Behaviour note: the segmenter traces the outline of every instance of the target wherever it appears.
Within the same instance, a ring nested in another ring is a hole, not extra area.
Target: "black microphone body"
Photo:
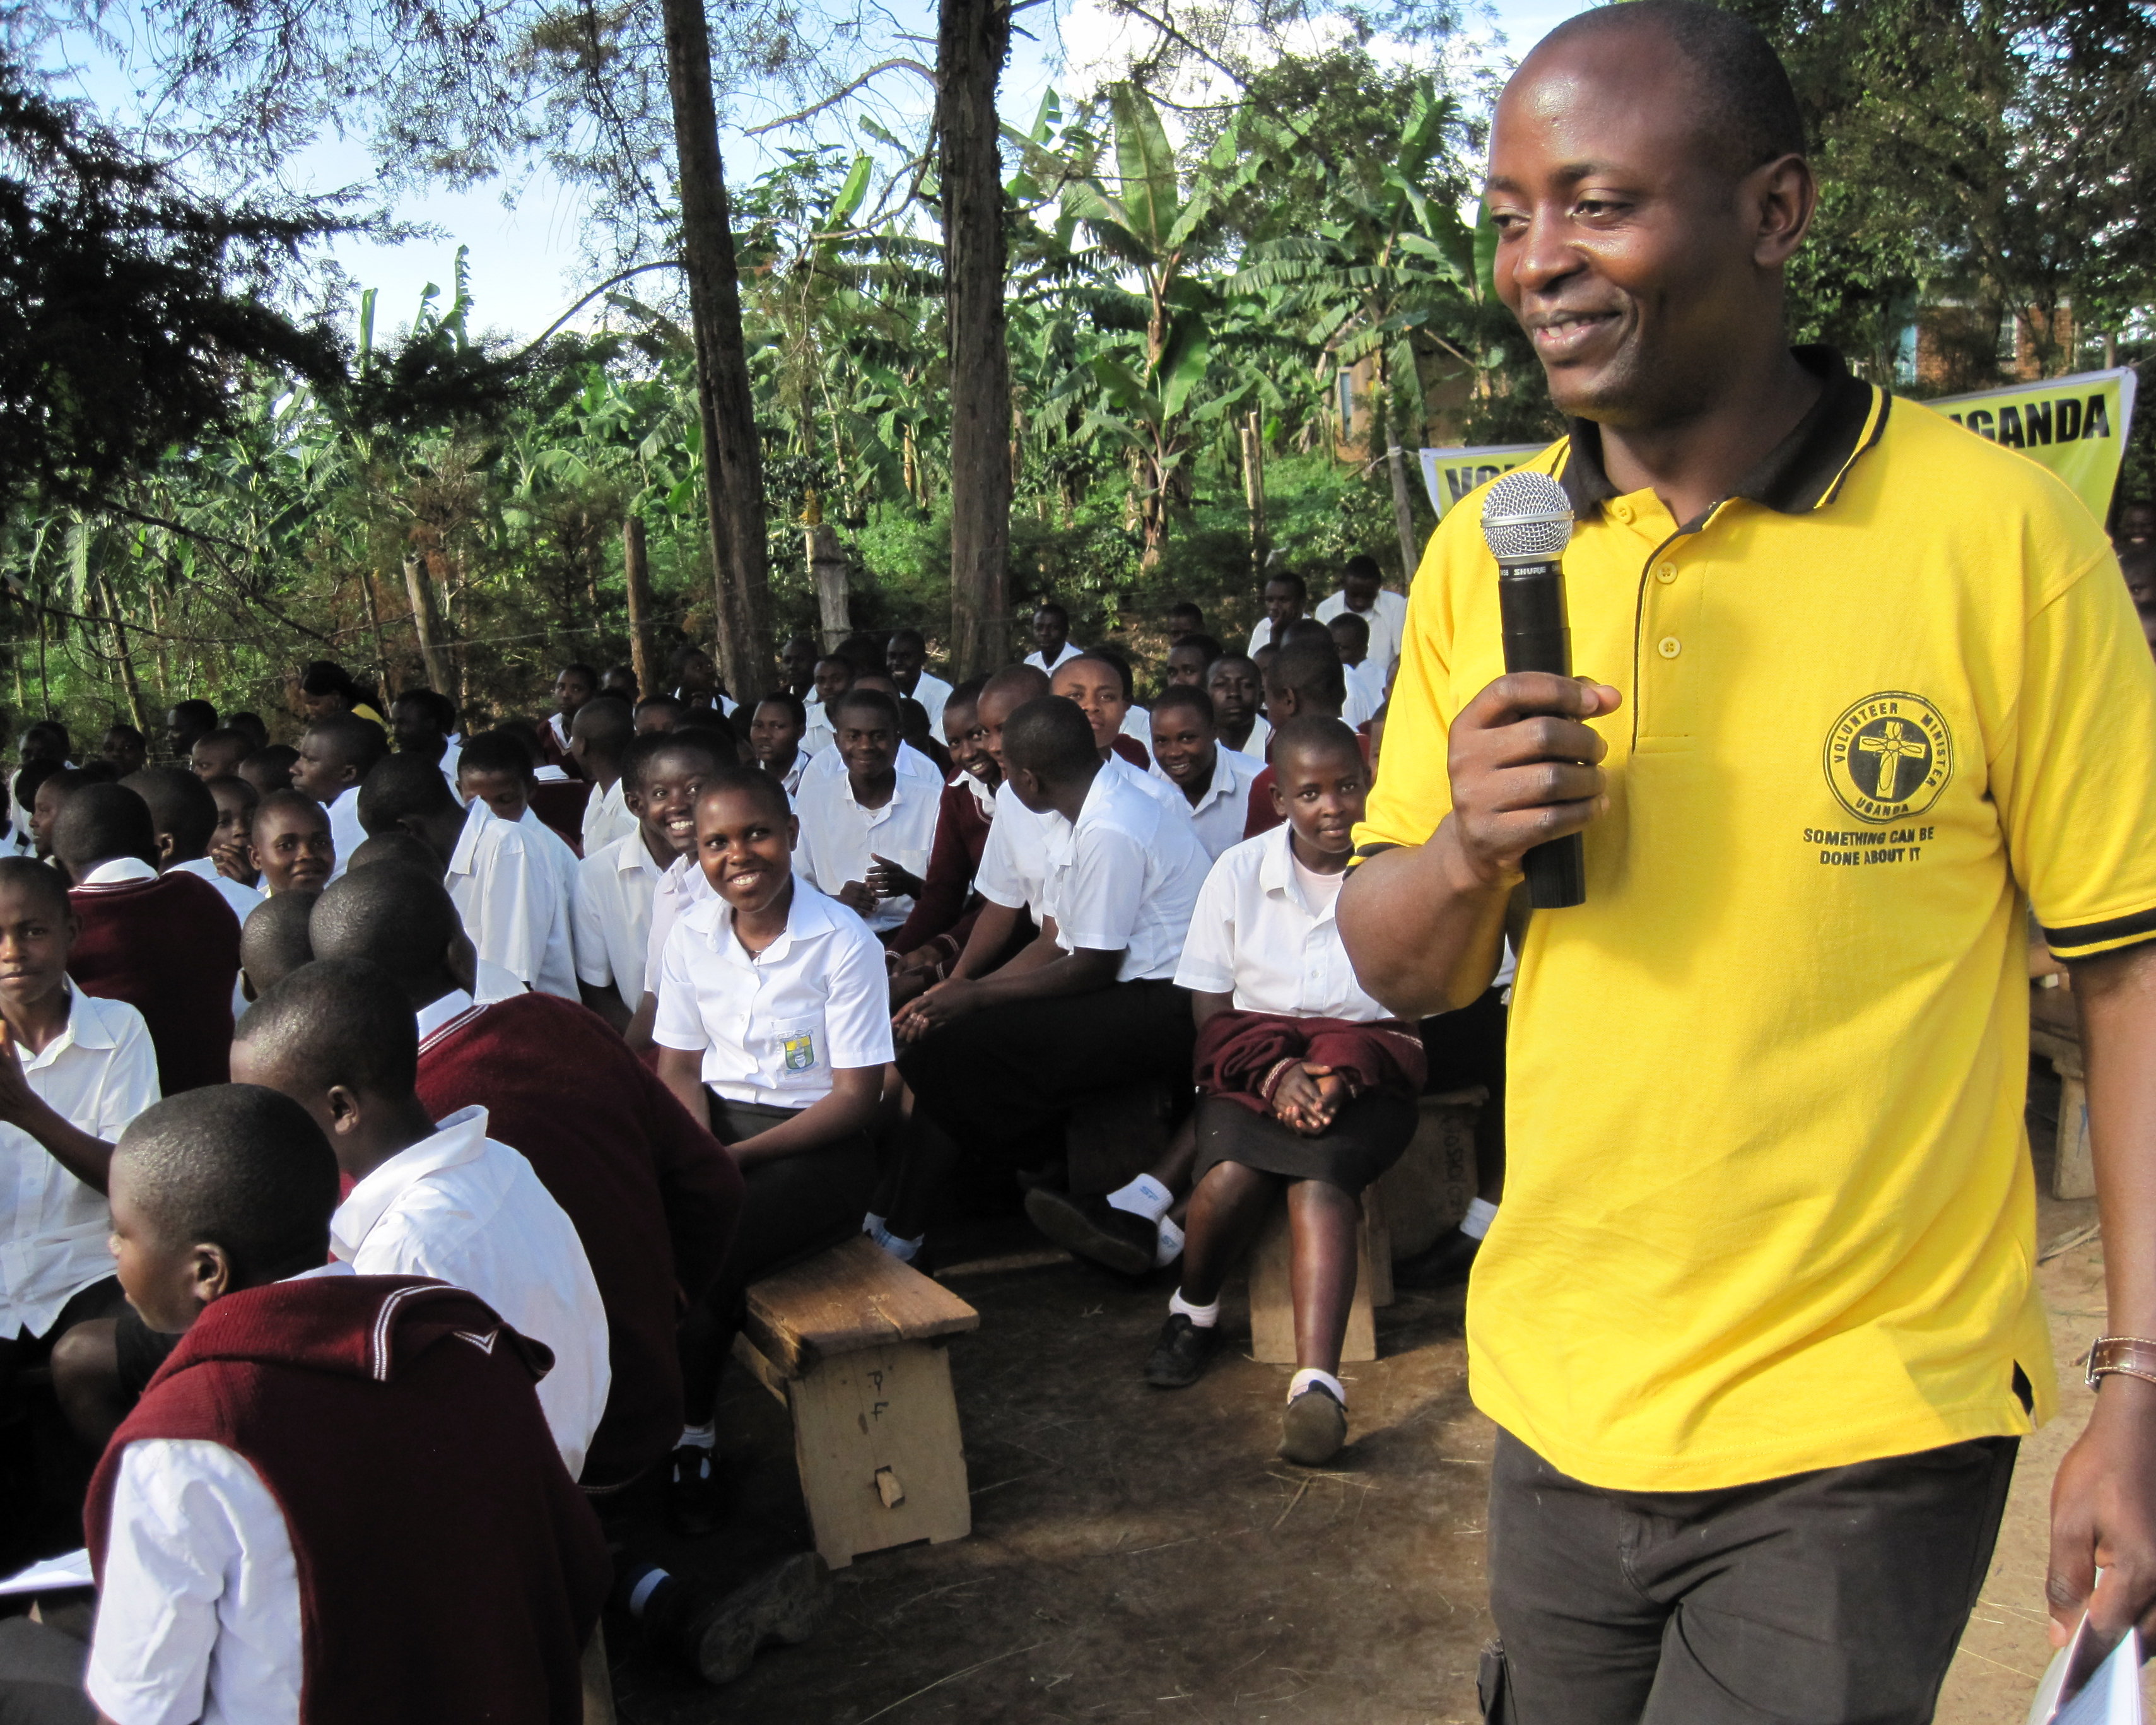
[[[1568,677],[1572,674],[1570,641],[1562,562],[1553,557],[1546,561],[1501,564],[1499,590],[1505,664],[1507,672],[1540,672]],[[1586,896],[1583,836],[1577,832],[1532,847],[1522,857],[1532,908],[1540,909],[1567,909],[1584,903]]]

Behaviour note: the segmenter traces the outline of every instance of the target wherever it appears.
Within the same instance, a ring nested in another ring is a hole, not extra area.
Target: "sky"
[[[443,236],[390,245],[364,240],[341,241],[333,255],[359,286],[378,288],[377,330],[385,333],[409,322],[428,284],[448,290],[457,246],[467,246],[478,327],[527,340],[555,322],[592,284],[576,245],[583,213],[578,194],[542,173],[531,178],[510,206],[495,184],[407,197],[393,206],[398,219],[439,229]],[[1122,32],[1134,28],[1091,0],[1056,0],[1055,5],[1023,13],[1019,22],[1040,32],[1039,40],[1017,39],[998,95],[1001,111],[1014,124],[1029,121],[1049,88],[1065,96],[1088,88],[1115,63]],[[1517,55],[1587,0],[1493,0],[1489,16],[1505,47],[1478,42],[1469,50],[1478,56]],[[327,190],[367,181],[370,165],[362,141],[324,138],[286,168],[286,182],[295,190]],[[752,178],[772,162],[771,142],[745,136],[742,130],[786,111],[776,105],[767,111],[743,112],[722,126],[721,147],[731,184]],[[131,84],[122,64],[79,49],[72,88],[109,115],[125,110]],[[875,81],[876,106],[886,124],[925,121],[929,92],[913,73],[893,70]],[[927,0],[891,8],[903,26],[930,38],[919,54],[932,55],[934,9]],[[824,142],[844,139],[844,120],[835,116],[817,127]],[[588,327],[597,308],[575,321]]]

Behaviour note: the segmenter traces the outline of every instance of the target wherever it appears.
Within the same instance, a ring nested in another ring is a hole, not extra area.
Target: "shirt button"
[[[1677,578],[1677,568],[1674,564],[1665,562],[1656,569],[1656,579],[1663,584],[1672,584]]]
[[[1676,636],[1665,636],[1658,644],[1658,652],[1666,659],[1675,659],[1681,651],[1681,643]]]

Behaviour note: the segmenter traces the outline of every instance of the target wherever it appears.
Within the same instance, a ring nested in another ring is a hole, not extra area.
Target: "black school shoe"
[[[801,1552],[788,1557],[732,1592],[723,1594],[699,1578],[675,1572],[659,1584],[645,1605],[643,1618],[649,1642],[684,1658],[709,1683],[718,1686],[735,1681],[747,1671],[759,1649],[773,1642],[794,1645],[806,1640],[829,1609],[834,1591],[828,1568],[815,1552]]]
[[[666,1506],[668,1520],[677,1532],[687,1537],[701,1538],[716,1532],[723,1518],[724,1505],[719,1470],[719,1459],[715,1448],[685,1444],[676,1448],[669,1459]]]
[[[1218,1326],[1199,1327],[1185,1315],[1177,1311],[1168,1316],[1144,1368],[1145,1382],[1155,1387],[1174,1389],[1190,1386],[1202,1375],[1217,1345]]]
[[[1277,1453],[1283,1459],[1301,1465],[1317,1467],[1332,1459],[1346,1442],[1347,1410],[1322,1384],[1312,1383],[1288,1403],[1282,1418],[1282,1435]]]
[[[1024,1206],[1029,1219],[1048,1238],[1071,1253],[1130,1277],[1147,1276],[1154,1268],[1158,1233],[1158,1224],[1109,1204],[1104,1197],[1078,1197],[1045,1187],[1036,1187],[1025,1193]]]

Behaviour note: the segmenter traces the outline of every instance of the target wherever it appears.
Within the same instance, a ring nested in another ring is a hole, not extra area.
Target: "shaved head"
[[[304,1109],[282,1094],[255,1086],[229,1084],[198,1088],[151,1105],[126,1126],[114,1152],[110,1178],[162,1243],[175,1247],[210,1244],[223,1248],[242,1281],[261,1283],[318,1267],[329,1259],[329,1221],[339,1201],[339,1169],[326,1139]]]
[[[322,960],[306,965],[285,978],[249,1009],[235,1031],[235,1045],[248,1048],[254,1073],[275,1076],[280,1090],[319,1095],[340,1086],[357,1094],[398,1098],[411,1094],[417,1083],[417,1022],[404,990],[381,967],[357,960]]]
[[[1740,175],[1779,157],[1806,153],[1805,131],[1799,106],[1789,76],[1774,48],[1755,25],[1730,12],[1692,0],[1622,0],[1576,14],[1548,33],[1529,56],[1529,64],[1548,49],[1597,44],[1617,35],[1650,34],[1681,59],[1691,77],[1687,116],[1725,157],[1732,172]]]
[[[309,934],[309,917],[320,894],[296,890],[270,896],[250,911],[242,929],[240,955],[242,968],[257,999],[266,994],[285,977],[311,961],[313,956]]]
[[[439,977],[449,951],[462,931],[461,918],[438,874],[391,863],[347,873],[325,890],[310,917],[310,940],[316,960],[366,960],[391,977],[407,996],[407,1012]]]

